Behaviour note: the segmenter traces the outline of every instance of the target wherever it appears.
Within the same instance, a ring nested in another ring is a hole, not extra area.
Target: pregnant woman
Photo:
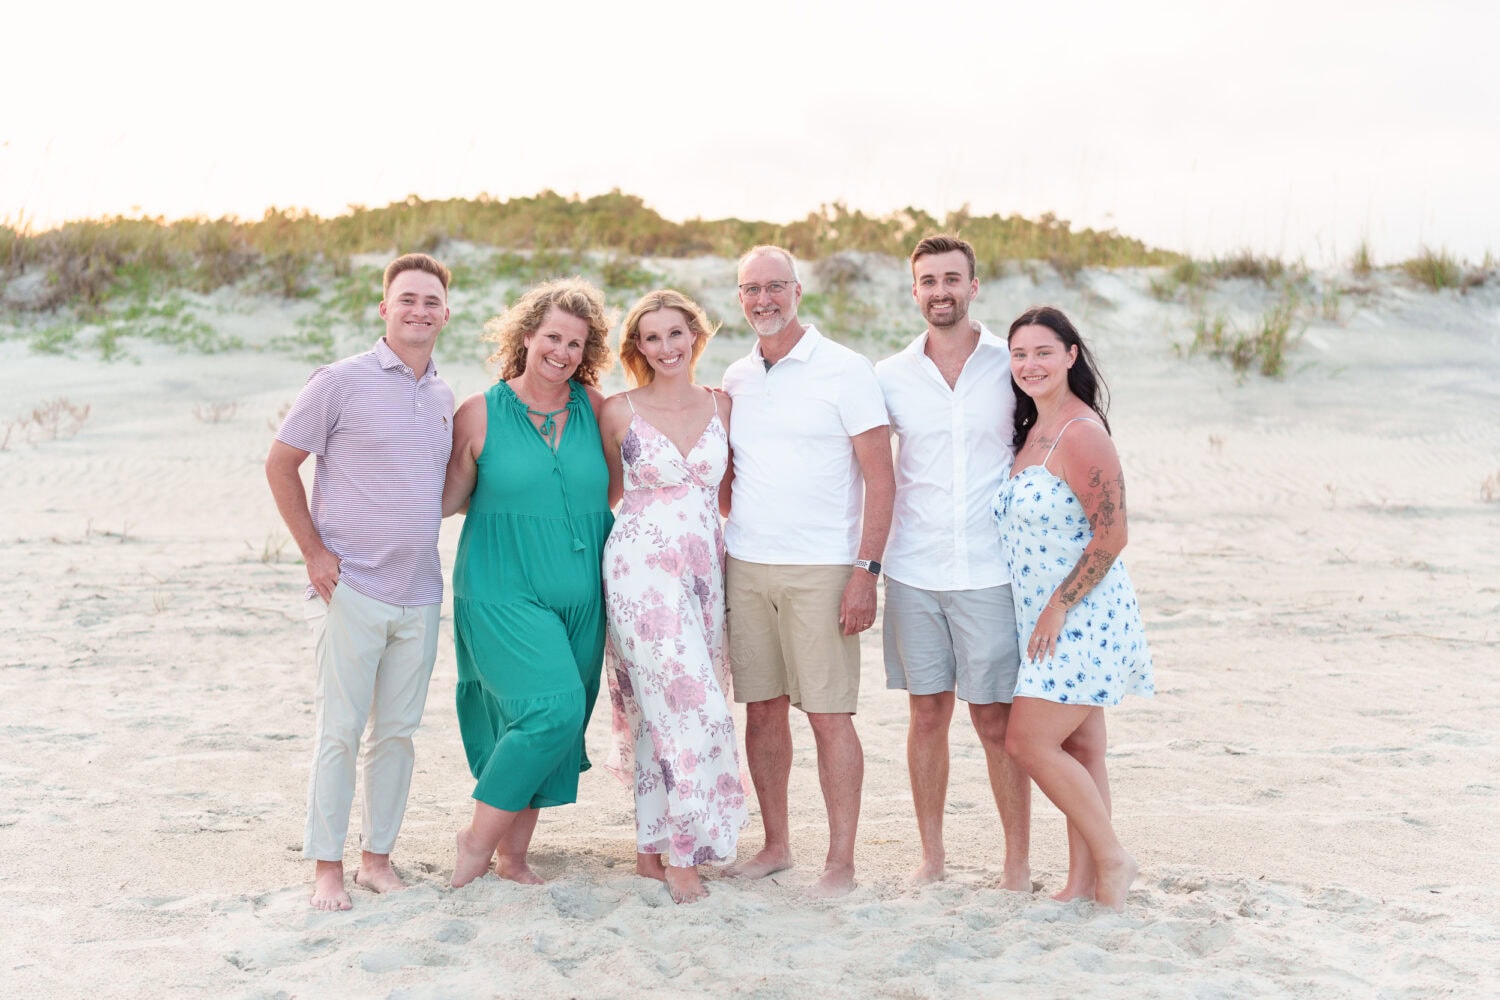
[[[614,717],[615,749],[609,768],[635,789],[638,874],[665,881],[674,902],[693,902],[707,895],[697,865],[732,861],[747,812],[728,691],[720,495],[729,460],[730,398],[693,383],[694,367],[714,330],[698,305],[674,290],[648,293],[630,310],[622,331],[619,354],[634,388],[608,400],[601,413],[601,431],[610,468],[610,502],[623,500],[603,555],[609,642],[607,658]]]
[[[1101,907],[1122,910],[1137,867],[1114,834],[1105,758],[1106,735],[1103,707],[1117,705],[1126,694],[1153,695],[1151,664],[1132,583],[1118,557],[1127,540],[1124,478],[1104,415],[1103,389],[1091,355],[1072,323],[1058,309],[1038,306],[1021,315],[1010,327],[1011,372],[1017,399],[1014,445],[1017,453],[994,505],[1009,566],[1022,660],[1005,748],[1067,818],[1070,862],[1067,883],[1054,899],[1094,899]]]

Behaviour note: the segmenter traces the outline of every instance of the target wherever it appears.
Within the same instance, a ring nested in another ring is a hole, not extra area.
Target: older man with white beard
[[[986,756],[988,774],[1004,830],[1005,856],[1001,888],[1030,892],[1029,851],[1030,783],[1025,773],[1005,752],[1006,730],[1019,667],[1019,646],[1008,576],[989,511],[1011,457],[1015,403],[1006,342],[969,317],[969,306],[979,291],[972,246],[955,236],[938,235],[921,240],[911,255],[913,298],[928,326],[909,347],[875,366],[898,445],[894,520],[887,554],[883,640],[888,687],[909,692],[908,763],[922,856],[913,878],[919,884],[944,878],[943,815],[949,776],[949,730],[956,699],[964,700]]]
[[[738,272],[740,302],[758,341],[751,353],[728,367],[722,385],[734,401],[729,515],[726,530],[730,659],[736,700],[747,704],[746,751],[766,833],[763,850],[731,871],[739,877],[759,878],[792,866],[787,797],[792,755],[789,709],[794,705],[806,714],[814,736],[830,835],[824,872],[808,892],[816,896],[841,896],[854,889],[854,848],[863,780],[863,753],[853,722],[859,693],[859,635],[874,624],[877,584],[895,490],[887,414],[871,362],[797,320],[802,291],[792,253],[778,247],[758,246],[743,255]]]

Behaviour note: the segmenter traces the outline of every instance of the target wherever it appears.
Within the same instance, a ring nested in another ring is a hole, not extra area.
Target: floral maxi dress
[[[723,582],[724,544],[718,510],[718,488],[728,463],[728,439],[715,400],[715,415],[685,457],[670,439],[634,412],[621,446],[625,495],[603,553],[608,642],[605,662],[613,709],[614,748],[606,767],[634,788],[638,852],[663,855],[675,867],[733,860],[740,830],[748,818],[730,703]]]

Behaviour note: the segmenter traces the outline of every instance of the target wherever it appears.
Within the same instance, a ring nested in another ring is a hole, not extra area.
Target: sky
[[[586,197],[619,187],[672,219],[730,217],[790,222],[835,201],[876,215],[910,205],[938,215],[966,206],[975,214],[1054,214],[1078,227],[1111,228],[1158,246],[1204,256],[1248,250],[1321,265],[1346,261],[1363,241],[1378,262],[1395,262],[1428,247],[1475,261],[1500,251],[1500,3],[1323,0],[1129,3],[845,0],[730,4],[706,2],[438,2],[86,3],[14,4],[5,14],[7,80],[0,98],[0,223],[37,228],[108,214],[258,218],[271,206],[335,215],[355,203],[374,207],[407,197],[523,197],[547,189]]]

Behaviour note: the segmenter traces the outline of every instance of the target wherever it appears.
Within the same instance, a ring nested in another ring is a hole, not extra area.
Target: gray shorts
[[[903,689],[916,696],[954,691],[959,699],[972,704],[1010,703],[1013,699],[1020,663],[1020,648],[1010,586],[954,591],[930,591],[908,586],[886,578],[883,641],[888,689]]]

